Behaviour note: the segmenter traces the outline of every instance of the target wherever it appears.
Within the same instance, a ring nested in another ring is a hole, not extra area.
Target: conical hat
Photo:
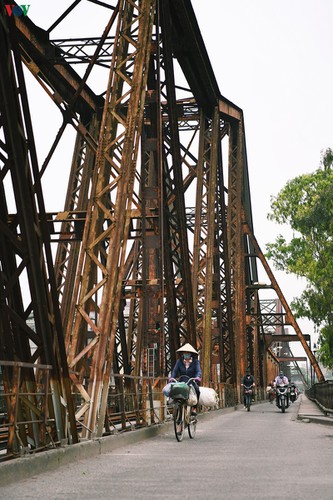
[[[176,351],[179,352],[189,352],[197,354],[199,353],[190,345],[192,344],[187,343],[181,347]]]

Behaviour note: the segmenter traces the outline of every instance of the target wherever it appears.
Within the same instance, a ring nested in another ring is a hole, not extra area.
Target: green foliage
[[[271,212],[267,217],[279,224],[286,224],[293,230],[293,236],[289,242],[280,234],[275,242],[267,245],[267,257],[273,261],[277,269],[295,274],[306,279],[307,285],[302,295],[293,301],[292,307],[297,317],[305,317],[313,321],[320,329],[320,357],[325,366],[333,367],[333,314],[332,310],[333,296],[333,151],[329,148],[323,153],[320,167],[313,173],[302,175],[290,180],[276,197],[271,199]]]
[[[319,354],[320,360],[325,367],[332,369],[333,367],[333,360],[332,356],[333,348],[333,325],[324,325],[321,329],[318,343],[319,347]]]

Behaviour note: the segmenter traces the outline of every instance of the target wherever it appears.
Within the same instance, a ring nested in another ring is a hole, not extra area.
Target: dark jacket
[[[250,375],[245,375],[242,379],[242,380],[241,384],[248,388],[249,387],[255,383],[253,375],[249,374]]]
[[[176,363],[172,371],[171,376],[173,378],[179,378],[180,380],[186,382],[190,378],[197,378],[201,379],[201,372],[199,360],[197,358],[193,358],[187,370],[184,363],[183,358],[179,358]],[[184,376],[182,380],[181,377]]]

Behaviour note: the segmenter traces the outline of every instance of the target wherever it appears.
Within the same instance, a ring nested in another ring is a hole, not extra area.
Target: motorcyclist
[[[296,385],[290,378],[289,380],[290,394],[290,398],[295,397],[292,399],[291,400],[293,403],[297,398],[298,394],[298,390]]]
[[[255,381],[250,369],[249,368],[246,370],[246,374],[243,377],[241,381],[241,385],[243,388],[243,396],[244,408],[246,408],[246,403],[245,390],[246,388],[250,388],[251,386],[255,387]],[[253,392],[253,401],[254,399],[254,390]]]
[[[289,383],[288,378],[284,375],[283,371],[280,371],[278,376],[275,379],[274,383],[274,387],[276,387],[276,385],[284,384],[287,385]]]
[[[286,398],[286,402],[283,410],[281,411],[284,411],[285,407],[288,408],[290,403],[289,390],[289,383],[288,378],[284,375],[283,371],[280,371],[279,375],[275,378],[275,388],[285,385],[287,386],[287,390],[285,394]],[[281,406],[281,398],[282,396],[278,393],[280,392],[277,388],[276,399],[276,403],[279,409]]]

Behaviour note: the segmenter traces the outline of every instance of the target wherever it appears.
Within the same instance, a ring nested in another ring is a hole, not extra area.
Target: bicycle
[[[173,415],[174,427],[175,435],[178,442],[182,442],[184,435],[186,427],[187,428],[189,437],[192,439],[195,437],[196,433],[197,417],[191,414],[191,407],[188,403],[188,399],[190,388],[189,383],[195,379],[191,378],[186,382],[179,382],[175,379],[170,379],[176,383],[173,386],[173,392],[170,396],[174,401]]]

